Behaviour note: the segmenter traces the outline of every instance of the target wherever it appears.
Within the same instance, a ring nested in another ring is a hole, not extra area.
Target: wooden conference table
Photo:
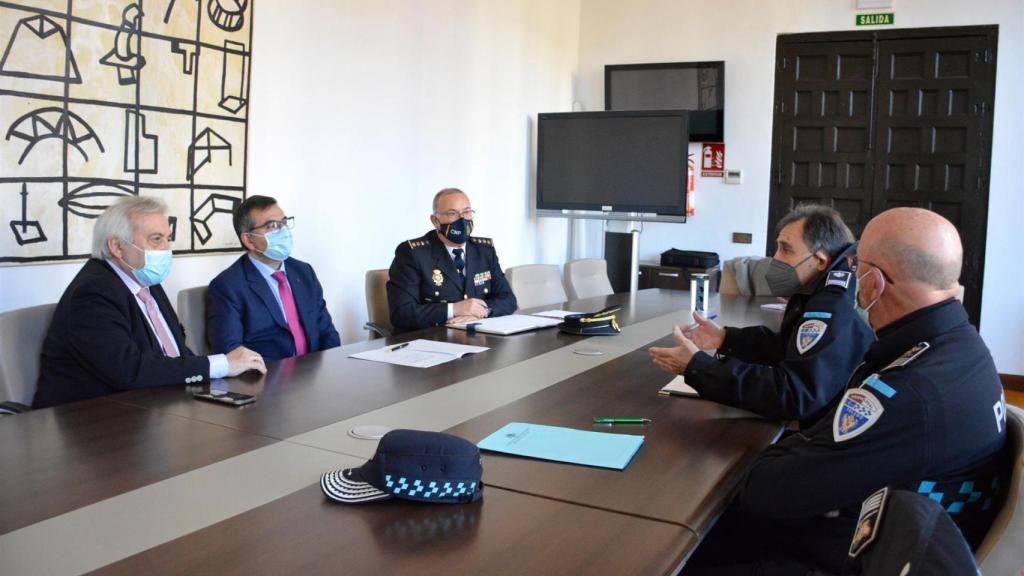
[[[0,419],[0,573],[267,573],[582,573],[671,573],[681,567],[730,498],[733,489],[758,453],[777,437],[782,425],[704,400],[660,397],[656,391],[670,379],[649,361],[648,346],[669,344],[670,325],[688,320],[689,293],[656,289],[566,303],[565,309],[586,312],[621,303],[618,336],[582,338],[550,329],[504,337],[437,328],[356,344],[273,364],[266,375],[228,379],[231,390],[259,394],[259,401],[242,409],[195,401],[182,386],[139,390]],[[374,453],[376,443],[348,435],[353,427],[367,424],[450,432],[476,442],[512,420],[609,432],[590,423],[598,415],[640,415],[654,420],[643,427],[616,426],[614,432],[645,435],[644,445],[624,472],[484,453],[484,499],[468,505],[425,505],[396,500],[357,506],[336,505],[324,499],[317,482],[322,471],[360,465]],[[485,346],[491,350],[427,370],[349,359],[351,353],[422,337]],[[759,309],[767,299],[725,295],[712,301],[723,324],[777,326],[781,315]],[[575,354],[581,347],[603,352],[599,356]]]

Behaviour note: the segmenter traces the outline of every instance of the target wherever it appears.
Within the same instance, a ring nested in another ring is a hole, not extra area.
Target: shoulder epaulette
[[[882,369],[881,372],[883,372],[895,368],[900,368],[906,366],[927,350],[931,346],[926,342],[920,342],[905,352],[905,353]]]
[[[480,245],[489,246],[493,247],[493,242],[491,238],[481,237],[475,236],[471,236],[470,239],[475,243]]]
[[[411,239],[407,241],[409,247],[413,249],[425,247],[429,245],[428,241],[421,238]]]
[[[829,272],[825,283],[825,287],[834,286],[841,288],[844,292],[849,289],[850,282],[853,276],[851,272],[839,270],[834,270]]]

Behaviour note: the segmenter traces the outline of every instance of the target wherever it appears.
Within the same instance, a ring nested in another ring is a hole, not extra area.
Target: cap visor
[[[323,474],[321,478],[321,489],[327,497],[335,501],[349,504],[362,503],[393,498],[391,494],[380,490],[363,480],[359,467],[350,469],[338,470]]]

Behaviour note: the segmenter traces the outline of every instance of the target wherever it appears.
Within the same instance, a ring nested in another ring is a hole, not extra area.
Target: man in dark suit
[[[491,316],[501,316],[513,313],[517,307],[516,299],[502,271],[491,239],[472,236],[474,211],[466,194],[457,188],[448,188],[436,193],[433,202],[433,212],[430,219],[435,228],[421,237],[403,242],[396,249],[387,284],[390,320],[396,331],[407,331],[450,323],[460,323]]]
[[[210,283],[207,306],[207,328],[212,351],[228,350],[241,345],[259,352],[268,362],[340,346],[340,337],[327,310],[322,288],[312,267],[306,263],[291,257],[293,217],[287,217],[274,198],[263,196],[251,196],[235,208],[233,215],[235,231],[247,252]]]
[[[128,389],[177,384],[196,384],[254,369],[265,373],[264,362],[258,353],[240,346],[227,353],[198,358],[186,347],[183,329],[160,283],[166,278],[172,266],[166,205],[157,198],[131,196],[115,203],[97,219],[93,232],[92,256],[66,290],[58,304],[42,349],[39,381],[33,407],[40,408],[105,395]]]

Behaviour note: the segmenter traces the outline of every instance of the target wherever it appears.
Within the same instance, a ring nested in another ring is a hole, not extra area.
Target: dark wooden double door
[[[871,216],[897,206],[914,206],[936,211],[957,226],[965,249],[961,283],[965,286],[964,303],[974,325],[979,323],[985,248],[997,26],[783,35],[778,39],[769,224],[769,254],[774,251],[775,223],[799,203],[821,203],[835,208],[858,237]]]

